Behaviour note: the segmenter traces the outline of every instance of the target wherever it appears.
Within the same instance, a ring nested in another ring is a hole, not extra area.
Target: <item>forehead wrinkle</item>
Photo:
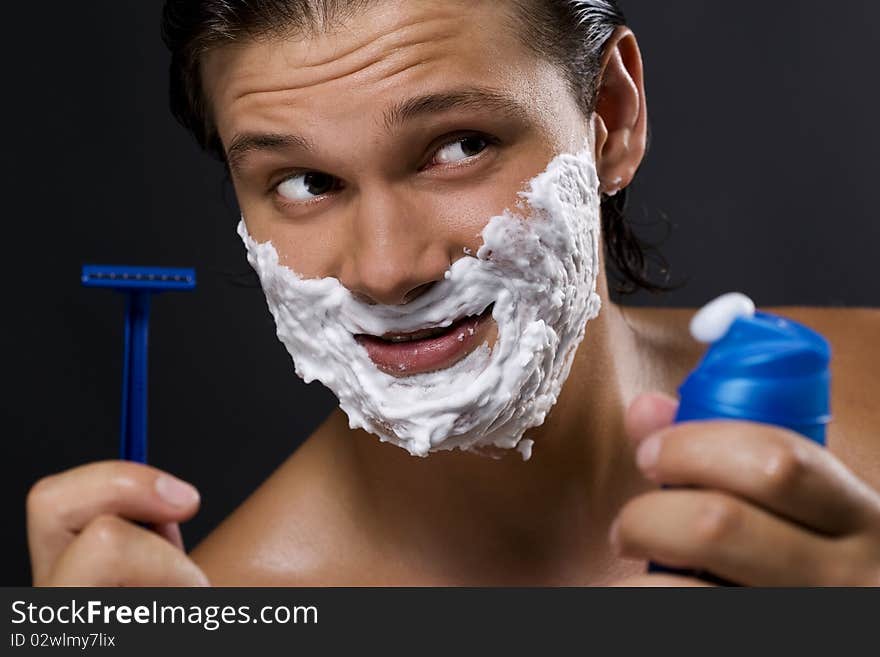
[[[395,61],[411,58],[415,60],[424,59],[441,44],[459,36],[454,30],[439,30],[432,24],[440,22],[448,22],[449,19],[435,19],[401,27],[347,50],[341,54],[334,54],[316,62],[308,63],[293,61],[290,54],[279,49],[278,56],[285,59],[284,70],[292,72],[283,80],[268,84],[259,81],[264,80],[266,61],[254,62],[249,73],[242,77],[241,86],[231,97],[232,102],[253,94],[300,90],[320,86],[348,77],[364,77],[369,70],[386,62],[391,67],[402,67],[401,63]],[[271,42],[264,42],[263,46],[269,46]]]
[[[325,77],[318,82],[310,81],[297,84],[287,83],[271,87],[261,87],[242,91],[234,96],[230,102],[235,103],[245,98],[276,94],[282,97],[285,93],[315,89],[348,78],[352,79],[353,83],[357,83],[369,77],[371,72],[375,72],[374,81],[386,80],[436,59],[427,53],[417,52],[404,53],[401,48],[390,53],[380,56],[369,62],[364,62],[360,68],[341,71],[331,77]],[[411,44],[409,48],[416,48],[422,45],[433,48],[436,44]],[[345,90],[351,94],[352,89]]]
[[[422,86],[429,82],[434,63],[448,62],[462,49],[468,52],[479,43],[487,45],[495,63],[486,69],[493,72],[485,86],[494,88],[498,79],[496,64],[511,61],[509,56],[498,59],[496,40],[475,39],[475,21],[460,13],[453,14],[448,6],[440,14],[399,17],[388,11],[389,21],[343,22],[332,32],[343,37],[350,31],[354,39],[323,41],[321,36],[309,38],[288,33],[287,37],[259,39],[219,48],[202,62],[212,73],[215,107],[222,108],[215,118],[222,133],[250,132],[287,133],[291,115],[298,108],[320,107],[329,98],[334,98],[328,108],[332,113],[371,97],[374,101],[392,91],[399,95],[405,85],[398,80],[403,73],[414,86]],[[509,116],[521,117],[525,107],[532,118],[534,109],[517,85],[508,98],[501,98],[493,88],[479,100],[475,94],[461,94],[455,99],[448,98],[441,104],[451,107],[495,110]],[[400,107],[393,112],[401,120],[404,114],[426,113],[428,104],[440,109],[436,98],[431,102],[410,102],[411,108]],[[479,78],[463,83],[475,69],[471,67],[447,78],[460,80],[459,84],[481,85]],[[243,123],[258,115],[264,129],[248,130]],[[376,127],[381,127],[382,117],[378,113],[374,119]]]

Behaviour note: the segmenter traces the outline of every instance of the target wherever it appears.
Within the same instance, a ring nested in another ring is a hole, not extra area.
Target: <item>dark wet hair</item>
[[[294,30],[308,34],[356,13],[377,0],[165,0],[162,21],[162,37],[171,54],[170,73],[170,104],[172,113],[194,136],[202,148],[225,162],[225,153],[213,123],[200,78],[200,59],[209,49],[239,40]],[[605,45],[618,26],[626,25],[626,20],[616,0],[510,0],[514,7],[524,44],[561,68],[585,116],[591,115],[595,108],[598,77]],[[661,272],[665,274],[665,263],[653,244],[646,243],[633,230],[626,218],[627,189],[612,196],[604,196],[602,202],[602,230],[609,273],[615,280],[614,291],[625,295],[642,289],[652,292],[665,291],[669,286],[653,280],[650,271],[652,262],[660,262]]]

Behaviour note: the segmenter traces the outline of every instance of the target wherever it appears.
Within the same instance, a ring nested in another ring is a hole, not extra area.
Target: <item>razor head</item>
[[[105,265],[83,265],[81,279],[83,286],[127,290],[159,291],[192,290],[196,285],[196,279],[195,270],[191,268],[173,268]]]

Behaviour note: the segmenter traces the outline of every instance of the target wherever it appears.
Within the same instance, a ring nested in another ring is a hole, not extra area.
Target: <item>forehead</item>
[[[564,80],[551,64],[538,59],[522,44],[508,2],[443,0],[437,1],[408,0],[373,3],[367,8],[319,33],[269,37],[221,47],[209,52],[202,63],[202,77],[213,117],[224,143],[235,133],[247,130],[278,130],[295,122],[300,129],[319,128],[335,122],[377,121],[384,110],[405,98],[451,89],[498,89],[540,112],[548,112],[563,92]]]

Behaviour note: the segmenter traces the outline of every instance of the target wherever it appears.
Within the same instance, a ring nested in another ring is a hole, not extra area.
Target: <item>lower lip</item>
[[[369,356],[376,366],[383,371],[394,376],[404,376],[447,368],[469,353],[483,342],[492,318],[490,306],[482,315],[465,318],[452,324],[445,333],[425,339],[394,343],[373,336],[361,335],[355,336],[356,341],[366,348]]]

